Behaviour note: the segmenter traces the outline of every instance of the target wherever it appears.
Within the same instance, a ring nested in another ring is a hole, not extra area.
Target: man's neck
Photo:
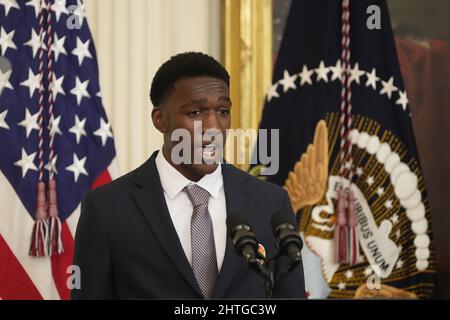
[[[183,164],[174,164],[171,158],[170,154],[164,146],[162,149],[162,153],[164,157],[172,167],[173,167],[186,178],[194,182],[197,182],[204,176],[192,171],[189,167]]]

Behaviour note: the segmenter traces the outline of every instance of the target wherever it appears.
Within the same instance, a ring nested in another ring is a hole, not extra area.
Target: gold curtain
[[[271,82],[272,70],[272,0],[223,0],[223,32],[224,36],[223,43],[223,58],[225,66],[230,73],[231,79],[231,95],[233,103],[232,120],[232,128],[257,129],[259,125],[265,94]],[[248,140],[245,144],[238,146],[236,152],[246,155],[254,149]],[[248,169],[248,164],[237,165],[243,169]]]

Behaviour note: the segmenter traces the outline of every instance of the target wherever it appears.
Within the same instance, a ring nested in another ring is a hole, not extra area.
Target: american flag
[[[86,191],[109,181],[117,176],[114,144],[111,127],[102,104],[100,91],[97,59],[92,37],[86,20],[84,4],[79,0],[0,0],[0,222],[0,299],[68,299],[71,293],[67,285],[73,253],[73,240],[79,215],[81,200]],[[36,219],[37,189],[40,173],[48,191],[49,180],[53,174],[56,184],[57,206],[61,227],[62,253],[41,257],[30,256],[30,250],[33,228]]]

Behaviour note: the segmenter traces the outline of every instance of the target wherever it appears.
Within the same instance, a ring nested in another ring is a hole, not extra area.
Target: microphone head
[[[303,246],[303,243],[298,233],[297,228],[289,216],[280,212],[276,212],[271,218],[271,222],[274,235],[278,239],[279,243],[279,249],[281,253],[286,254],[290,257],[294,259],[298,259],[301,255],[301,250]]]
[[[277,237],[279,230],[287,228],[296,231],[296,229],[295,225],[291,219],[285,214],[281,212],[277,212],[272,216],[271,220],[271,224],[273,232]]]
[[[251,230],[249,224],[243,216],[235,212],[231,212],[227,217],[227,226],[228,232],[231,238],[235,248],[237,254],[244,257],[248,262],[252,257],[256,257],[256,253],[258,249],[258,242],[255,235]]]
[[[227,225],[227,230],[231,238],[234,238],[235,233],[238,226],[245,226],[249,228],[249,225],[245,218],[239,213],[237,212],[231,212],[231,213],[227,215],[226,223]]]

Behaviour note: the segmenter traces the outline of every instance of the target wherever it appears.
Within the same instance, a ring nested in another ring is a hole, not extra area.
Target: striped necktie
[[[192,183],[184,188],[194,206],[191,221],[191,237],[192,259],[192,268],[198,284],[205,298],[208,299],[212,297],[218,273],[217,262],[212,221],[208,209],[208,201],[210,195],[208,191]]]

